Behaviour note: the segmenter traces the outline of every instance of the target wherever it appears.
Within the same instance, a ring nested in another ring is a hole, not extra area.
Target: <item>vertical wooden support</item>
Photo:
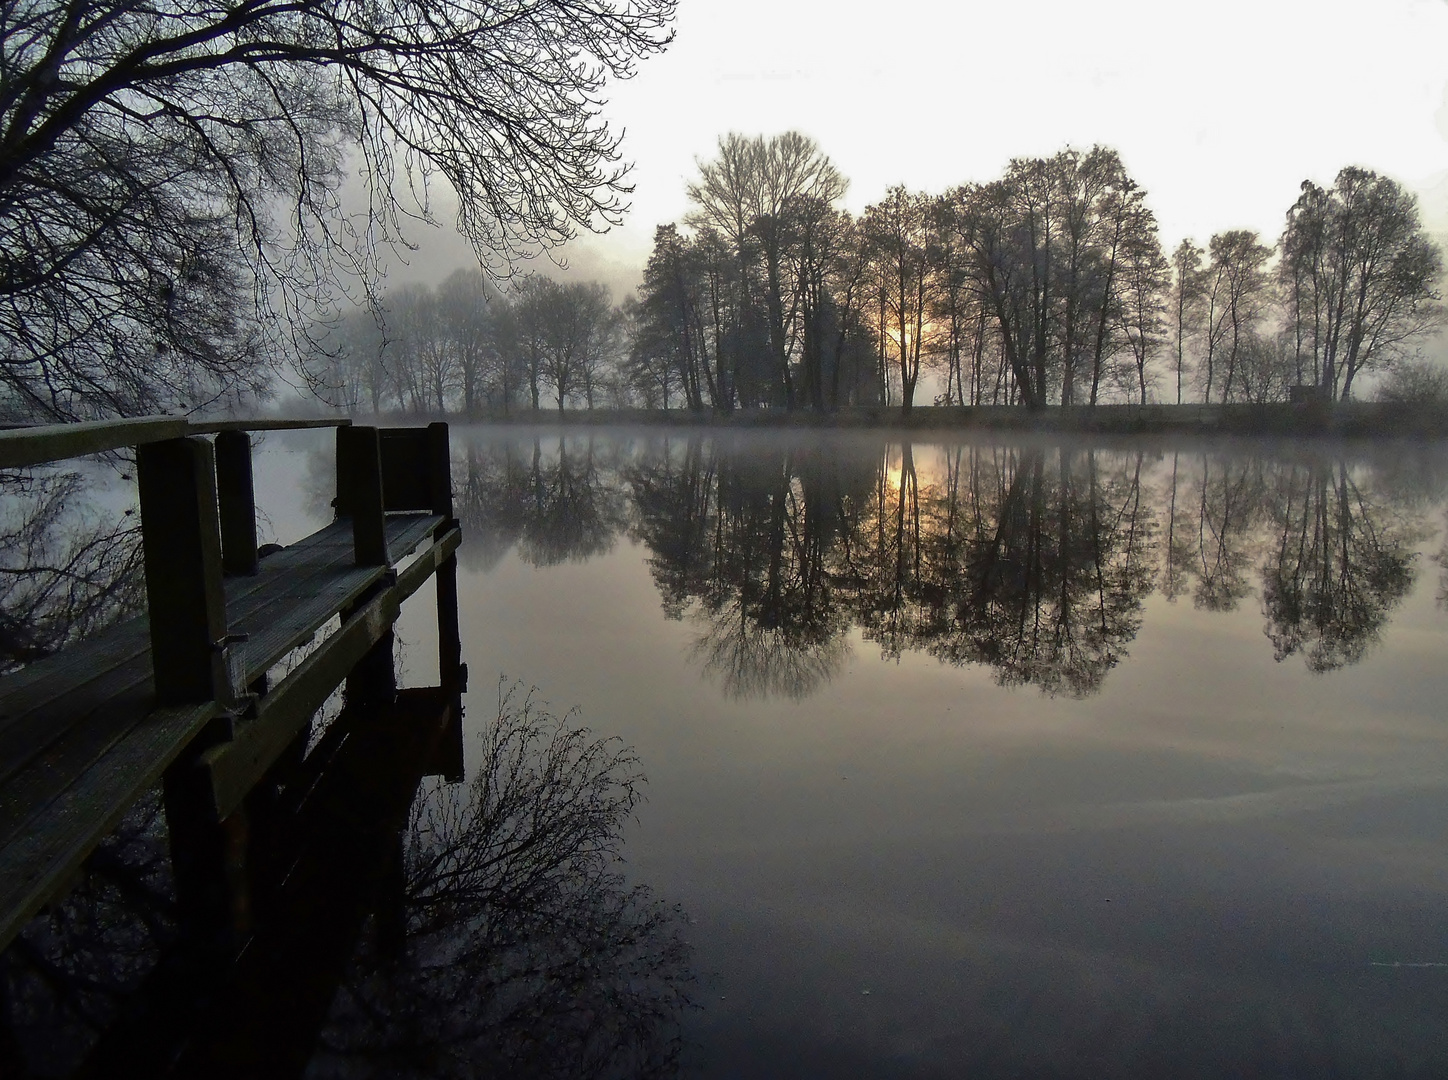
[[[453,519],[452,476],[449,425],[445,422],[434,422],[427,427],[428,459],[428,486],[432,503],[432,512],[448,519]]]
[[[386,565],[389,561],[386,540],[379,433],[377,427],[351,426],[337,428],[338,513],[352,518],[356,565]]]
[[[251,924],[250,895],[247,862],[249,831],[245,812],[240,809],[221,822],[215,821],[214,798],[208,774],[196,764],[201,753],[230,737],[230,723],[223,721],[210,726],[163,775],[163,798],[179,912],[184,927],[194,942],[205,950],[232,951],[241,943]]]
[[[157,701],[164,706],[231,698],[225,651],[226,623],[214,464],[211,443],[199,438],[184,438],[142,445],[136,451],[152,655]]]
[[[464,778],[462,694],[466,691],[466,668],[462,661],[457,583],[457,557],[452,555],[436,568],[435,575],[437,606],[440,686],[452,696],[452,715],[446,730],[442,733],[436,757],[440,771],[448,782],[461,782]],[[453,527],[452,468],[448,424],[436,421],[427,428],[429,483],[433,513],[442,515],[446,520],[445,528]]]
[[[461,650],[457,588],[457,560],[455,554],[440,564],[435,573],[437,596],[440,670],[441,685],[446,688],[453,688],[460,680]],[[428,426],[428,488],[431,494],[432,512],[446,518],[444,529],[454,525],[452,490],[451,461],[448,425],[438,421]]]
[[[244,431],[225,430],[217,434],[214,447],[215,451],[223,573],[228,576],[251,576],[258,572],[256,517],[250,436]]]
[[[349,500],[350,494],[348,484],[353,472],[351,464],[351,452],[353,445],[349,433],[351,427],[344,425],[336,428],[334,433],[335,439],[336,493],[333,504],[337,516],[350,518],[352,513]]]
[[[390,628],[356,664],[346,677],[345,698],[347,707],[364,711],[388,709],[395,704],[397,696],[396,664],[394,659],[395,635]]]

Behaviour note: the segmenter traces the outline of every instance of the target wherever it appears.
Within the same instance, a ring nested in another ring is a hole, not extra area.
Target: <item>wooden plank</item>
[[[60,696],[15,718],[0,731],[0,785],[4,784],[67,736],[70,730],[98,710],[104,710],[128,699],[137,698],[143,708],[155,704],[149,664],[138,659],[103,672],[72,692]]]
[[[388,540],[389,549],[393,556],[394,563],[398,563],[412,553],[420,545],[447,523],[441,516],[428,514],[404,515],[389,516],[387,520]]]
[[[69,693],[120,664],[149,655],[149,622],[143,615],[65,649],[54,655],[0,679],[0,727],[57,697]],[[260,590],[276,588],[275,575],[283,571],[310,574],[331,563],[351,561],[352,538],[350,522],[335,522],[266,560],[263,575],[224,582],[227,609],[246,610],[247,597]]]
[[[38,735],[28,768],[14,775],[0,790],[0,947],[11,939],[27,918],[64,886],[89,851],[114,826],[141,791],[153,784],[208,720],[219,714],[219,706],[209,701],[195,707],[154,710],[147,642],[148,619],[139,619],[58,657],[55,669],[20,681],[4,680],[3,707],[22,706],[21,719],[38,721],[51,706],[77,711],[52,740]],[[256,577],[227,582],[225,594],[242,618],[269,619],[289,604],[293,617],[287,626],[264,626],[244,656],[249,675],[270,666],[297,634],[309,634],[378,579],[384,569],[351,567],[351,523],[339,520],[265,562]],[[397,606],[456,551],[461,535],[454,527],[398,575],[397,583],[385,592],[389,629]],[[409,553],[443,524],[439,515],[418,514],[386,517],[382,527],[399,556]],[[286,695],[295,702],[318,693],[322,682],[312,682],[306,695]],[[54,693],[68,681],[70,693]],[[94,666],[102,656],[110,666]]]
[[[248,605],[232,614],[232,630],[249,634],[249,639],[239,646],[248,678],[253,678],[269,669],[293,648],[311,638],[318,628],[346,607],[357,601],[386,571],[384,567],[353,567],[347,550],[345,566],[333,566],[300,582],[288,583],[284,592],[252,594]],[[386,519],[388,544],[396,557],[406,557],[441,524],[442,519],[431,515],[405,515]]]
[[[241,805],[241,801],[351,669],[392,627],[403,601],[414,593],[438,566],[454,555],[462,538],[459,529],[450,529],[400,574],[395,584],[367,603],[299,665],[261,701],[256,718],[240,723],[233,741],[203,754],[202,764],[211,774],[217,816],[225,817]]]
[[[126,622],[0,679],[0,731],[28,712],[83,685],[90,680],[103,676],[116,667],[149,654],[149,626],[145,616]]]
[[[119,737],[125,722],[153,704],[150,666],[142,638],[133,657],[39,703],[20,701],[29,706],[0,730],[0,837],[8,836],[86,769],[96,765]],[[237,624],[243,629],[256,628],[253,639],[240,646],[248,682],[267,670],[289,650],[310,637],[344,605],[352,602],[385,572],[380,568],[351,568],[349,542],[335,548],[330,564],[309,573],[305,579],[316,594],[314,602],[298,604],[296,573],[270,576],[271,589],[250,587]],[[437,523],[438,519],[422,515],[388,523],[406,546]],[[10,782],[25,769],[25,778]]]
[[[270,668],[288,648],[307,638],[383,573],[383,568],[352,568],[350,523],[336,522],[265,561],[257,577],[225,582],[226,601],[234,630],[251,633],[253,639],[239,646],[248,681]],[[148,624],[144,615],[0,680],[0,776],[18,751],[8,731],[19,724],[58,736],[66,710],[85,712],[108,697],[150,677]],[[406,515],[387,519],[389,542],[403,557],[408,554],[442,522],[431,515]],[[337,605],[331,612],[312,611],[313,626],[272,626],[271,621],[288,612],[289,597],[321,595],[330,590]]]
[[[154,784],[180,751],[219,711],[214,702],[196,706],[152,711],[134,727],[107,758],[107,768],[91,770],[58,797],[31,828],[0,849],[0,950],[9,944],[28,919],[60,891],[100,840],[109,833],[139,796]]]
[[[85,769],[95,766],[115,742],[126,719],[150,707],[152,692],[149,664],[139,658],[87,682],[75,691],[28,711],[0,732],[0,810],[0,838],[9,835]],[[241,629],[254,628],[253,638],[239,646],[248,682],[267,670],[296,645],[307,639],[342,607],[355,601],[385,572],[381,569],[332,566],[309,578],[316,589],[315,597],[299,597],[295,582],[283,579],[271,593],[254,589],[236,624]],[[423,537],[441,519],[421,515],[388,523],[409,548],[415,537]],[[410,570],[408,582],[419,581],[417,570]]]
[[[347,605],[353,603],[387,572],[384,567],[353,567],[349,565],[312,578],[306,589],[293,587],[253,610],[239,614],[233,625],[236,630],[250,635],[248,640],[239,645],[246,671],[252,678],[267,671],[293,649],[310,639],[317,630]]]
[[[154,705],[150,666],[142,657],[89,682],[78,690],[31,711],[0,733],[0,837],[2,842],[88,768],[105,766],[104,758],[129,723]],[[252,640],[240,645],[248,682],[267,670],[296,645],[312,636],[342,605],[358,597],[384,572],[379,568],[344,568],[331,570],[331,575],[343,577],[342,588],[322,592],[312,603],[298,603],[293,593],[283,593],[274,605],[256,605],[257,625],[244,616],[238,625],[263,627]]]
[[[232,419],[190,422],[189,429],[194,434],[213,434],[225,431],[265,431],[333,428],[346,427],[352,425],[352,419],[343,417],[325,417],[302,419],[266,418]]]
[[[0,468],[21,468],[158,441],[182,437],[188,433],[188,423],[184,418],[162,417],[141,418],[66,424],[57,424],[0,430]]]
[[[37,752],[23,759],[21,768],[11,770],[0,790],[0,844],[7,843],[26,830],[56,797],[105,757],[137,722],[155,707],[149,679],[138,682],[115,694],[101,705],[69,719],[63,730]]]
[[[256,516],[253,479],[251,441],[247,433],[239,430],[224,430],[217,434],[215,441],[216,478],[223,574],[227,576],[248,576],[257,574],[258,566]]]
[[[152,660],[158,701],[164,705],[177,705],[230,697],[223,645],[227,632],[213,453],[210,443],[197,437],[146,444],[138,449],[137,467]]]

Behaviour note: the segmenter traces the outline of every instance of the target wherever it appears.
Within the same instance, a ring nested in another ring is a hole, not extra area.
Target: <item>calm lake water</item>
[[[1442,448],[1165,442],[939,441],[877,434],[781,435],[453,428],[464,652],[469,666],[467,770],[477,776],[502,689],[533,700],[633,749],[647,783],[622,836],[623,878],[589,882],[508,947],[570,974],[554,984],[465,947],[492,917],[473,912],[461,934],[417,938],[431,971],[416,1002],[354,986],[337,1004],[312,1076],[384,1075],[366,1061],[367,1000],[409,1020],[412,1045],[447,1042],[447,1010],[535,1024],[532,1047],[569,1042],[572,1065],[622,1031],[646,1051],[638,1064],[577,1074],[705,1077],[1445,1077],[1448,1066],[1448,556],[1444,544],[1448,456]],[[330,435],[268,435],[257,459],[264,539],[293,542],[330,517]],[[435,678],[436,637],[430,586],[405,609],[399,632],[405,683]],[[432,782],[424,799],[455,807],[461,790]],[[481,1006],[462,971],[486,971],[490,998]]]
[[[1448,581],[1442,548],[1448,459],[1440,448],[1244,444],[912,441],[886,436],[757,436],[455,429],[464,646],[472,673],[470,724],[489,721],[497,676],[538,686],[540,697],[634,746],[649,782],[624,846],[628,877],[685,912],[695,1006],[683,1015],[686,1076],[1448,1076]],[[409,661],[431,671],[424,616],[402,626]],[[271,480],[328,474],[323,453],[303,470],[297,450]]]

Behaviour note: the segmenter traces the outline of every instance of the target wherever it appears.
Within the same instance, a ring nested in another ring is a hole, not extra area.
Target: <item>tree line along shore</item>
[[[479,409],[472,414],[390,411],[358,418],[403,423],[440,419],[459,424],[588,427],[671,427],[728,430],[909,430],[946,433],[971,431],[1037,433],[1163,434],[1392,439],[1436,439],[1448,437],[1448,408],[1439,402],[1353,401],[1333,403],[1136,404],[1126,403],[1055,407],[1041,411],[1021,406],[918,405],[906,415],[896,406],[846,406],[824,413],[768,407],[739,408],[727,413],[698,412],[685,408],[603,407],[559,410],[548,408]]]
[[[930,195],[896,187],[857,217],[840,208],[847,182],[811,139],[791,132],[774,138],[727,135],[687,189],[692,209],[682,222],[660,225],[637,293],[614,305],[602,284],[532,276],[503,291],[480,273],[460,271],[436,287],[411,284],[386,292],[373,309],[351,311],[314,333],[307,379],[334,403],[352,411],[511,415],[515,410],[678,409],[716,416],[761,409],[832,414],[886,408],[908,417],[929,385],[935,406],[1047,408],[1120,404],[1253,406],[1362,398],[1424,402],[1448,399],[1448,378],[1423,355],[1443,323],[1441,252],[1422,227],[1415,198],[1395,181],[1360,167],[1345,167],[1327,188],[1305,180],[1274,243],[1245,228],[1219,231],[1202,246],[1184,239],[1167,255],[1153,213],[1117,151],[1104,147],[1012,161],[1001,178]]]

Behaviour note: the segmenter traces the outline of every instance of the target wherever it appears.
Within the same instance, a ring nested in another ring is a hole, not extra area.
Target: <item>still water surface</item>
[[[464,648],[471,671],[469,769],[478,759],[500,675],[634,748],[649,782],[624,839],[627,879],[681,910],[693,1007],[680,1011],[685,1076],[1448,1076],[1448,586],[1443,548],[1448,456],[1438,449],[1252,444],[902,441],[885,435],[755,436],[453,428]],[[284,543],[324,518],[330,466],[322,439],[271,436],[259,460],[260,503]],[[422,597],[400,626],[408,668],[434,671],[431,601]],[[631,968],[619,983],[636,987],[649,973]]]

